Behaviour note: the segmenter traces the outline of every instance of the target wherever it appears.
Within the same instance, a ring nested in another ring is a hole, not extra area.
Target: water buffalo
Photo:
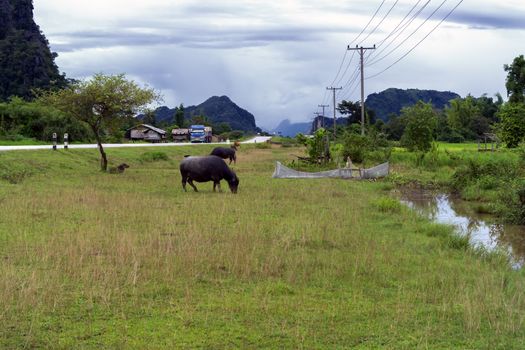
[[[236,163],[236,147],[234,144],[231,148],[217,147],[213,149],[210,155],[218,156],[219,157],[223,159],[228,159],[230,160],[229,165],[233,161],[235,165]]]
[[[180,165],[180,170],[182,178],[182,185],[184,190],[186,191],[186,181],[190,184],[197,193],[198,191],[192,181],[203,182],[214,181],[213,190],[215,191],[217,185],[219,188],[219,192],[221,191],[220,182],[223,179],[227,181],[232,192],[233,193],[237,193],[239,181],[238,177],[236,175],[220,157],[213,155],[208,156],[193,156],[185,158]]]

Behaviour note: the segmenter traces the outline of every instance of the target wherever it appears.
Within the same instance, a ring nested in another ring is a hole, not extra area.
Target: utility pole
[[[358,47],[357,44],[355,48],[350,48],[350,46],[347,47],[347,50],[350,50],[355,51],[355,50],[359,51],[360,57],[361,84],[361,133],[364,137],[365,133],[365,112],[364,89],[364,55],[365,51],[370,50],[375,50],[377,46],[369,47]]]
[[[325,108],[329,107],[329,105],[324,105],[322,104],[317,106],[320,107],[323,109],[322,116],[323,117],[321,126],[324,127],[325,110]]]
[[[334,114],[333,112],[334,118],[334,139],[336,135],[336,95],[335,97],[336,90],[342,90],[342,87],[337,88],[333,87],[327,87],[327,90],[332,90],[333,94],[333,108]]]

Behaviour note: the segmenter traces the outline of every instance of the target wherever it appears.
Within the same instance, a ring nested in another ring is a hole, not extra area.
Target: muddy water
[[[411,188],[407,189],[396,190],[396,196],[405,204],[419,213],[428,217],[435,222],[453,225],[459,234],[469,237],[470,243],[474,246],[482,246],[489,250],[499,249],[508,252],[512,266],[518,268],[525,266],[525,226],[506,225],[497,223],[494,218],[488,215],[481,215],[474,212],[465,201],[448,194],[442,193],[434,193],[428,190]]]

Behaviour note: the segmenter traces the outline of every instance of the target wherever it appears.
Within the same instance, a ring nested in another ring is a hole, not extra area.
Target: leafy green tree
[[[8,102],[0,103],[0,136],[9,138],[18,135],[39,140],[51,140],[53,132],[62,135],[68,132],[70,140],[83,141],[90,140],[92,136],[90,130],[80,122],[75,119],[70,117],[51,107],[42,105],[35,102],[29,102],[17,97],[12,97]]]
[[[498,133],[501,140],[510,148],[514,148],[518,146],[520,142],[524,141],[525,137],[525,103],[510,103],[510,102],[503,105],[498,114],[501,121],[498,127]]]
[[[477,133],[472,130],[473,124],[482,117],[480,110],[476,103],[475,99],[470,95],[465,98],[457,98],[450,101],[450,106],[445,109],[445,115],[446,115],[448,124],[453,131],[461,135],[466,139],[474,139],[477,137]]]
[[[361,124],[361,103],[358,101],[355,102],[343,100],[340,104],[339,102],[337,109],[340,113],[348,118],[348,125],[355,124]],[[375,124],[376,116],[375,112],[365,107],[365,125],[371,125]]]
[[[402,142],[409,150],[414,151],[427,152],[431,149],[435,131],[437,126],[437,117],[431,104],[420,101],[417,104],[411,107],[406,107],[402,109],[402,117],[406,118],[407,124],[402,138]]]
[[[402,117],[395,114],[391,114],[389,117],[388,122],[385,127],[385,131],[389,140],[400,140],[404,132],[406,125],[406,118],[402,118]]]
[[[340,113],[348,118],[348,125],[350,125],[356,123],[361,123],[361,106],[360,102],[355,102],[344,100],[340,103],[339,102],[337,109]]]
[[[78,82],[61,91],[42,92],[39,99],[42,103],[53,106],[65,113],[87,124],[91,129],[96,139],[101,156],[101,170],[106,171],[108,162],[106,154],[102,145],[102,135],[105,130],[113,130],[120,125],[128,118],[134,116],[138,111],[143,111],[148,104],[160,100],[160,96],[153,89],[141,87],[134,82],[127,80],[124,74],[116,75],[110,75],[96,74],[89,80]]]
[[[325,162],[329,160],[330,156],[330,144],[327,130],[323,128],[319,128],[313,135],[314,136],[306,140],[307,151],[311,159],[316,160],[321,160]]]
[[[509,102],[514,103],[525,103],[525,59],[522,54],[514,59],[513,63],[509,65],[504,65],[504,69],[507,73],[506,86],[507,90],[507,94],[509,97]]]
[[[179,127],[180,128],[184,128],[185,124],[184,115],[184,107],[182,103],[181,102],[180,106],[175,108],[176,109],[174,118],[175,122]]]

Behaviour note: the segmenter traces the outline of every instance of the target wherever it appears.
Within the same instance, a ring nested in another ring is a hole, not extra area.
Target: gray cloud
[[[472,28],[479,29],[525,29],[525,12],[519,11],[508,11],[503,13],[485,12],[469,10],[457,10],[450,18],[448,21],[467,25]]]
[[[170,106],[198,104],[213,95],[227,95],[234,101],[254,114],[258,124],[270,128],[284,119],[303,121],[311,119],[318,103],[332,103],[324,88],[333,81],[347,44],[361,31],[381,1],[357,0],[322,3],[317,0],[279,2],[224,0],[220,1],[160,0],[140,7],[144,13],[126,12],[109,2],[107,6],[111,13],[82,12],[78,7],[88,9],[88,0],[78,0],[74,6],[64,0],[63,7],[52,1],[35,0],[35,7],[44,9],[42,18],[37,18],[55,51],[60,54],[57,63],[68,76],[76,78],[88,77],[97,72],[112,74],[125,72],[132,78],[160,90],[165,95],[165,104]],[[520,9],[505,9],[494,0],[480,0],[475,10],[465,2],[449,20],[403,61],[377,78],[367,81],[366,93],[376,92],[390,87],[452,90],[462,95],[501,92],[504,88],[505,75],[502,66],[520,53],[515,44],[523,37],[525,7],[514,0]],[[368,41],[380,40],[408,11],[414,2],[406,0],[399,3],[383,26]],[[366,71],[370,74],[380,71],[397,57],[392,57]],[[377,18],[381,18],[392,4],[393,0],[387,2]],[[352,66],[340,84],[344,85],[356,67]],[[345,91],[343,95],[353,100],[359,96]],[[469,28],[483,28],[491,31],[468,30]],[[65,11],[59,21],[55,13]],[[515,29],[510,32],[493,29]],[[407,47],[417,42],[413,39]]]
[[[233,49],[264,46],[279,42],[300,42],[321,40],[323,36],[332,33],[346,32],[348,28],[335,27],[331,28],[322,28],[305,26],[301,27],[297,26],[270,26],[258,28],[237,29],[233,28],[193,28],[181,26],[170,29],[162,28],[125,28],[118,31],[110,30],[93,30],[64,33],[55,33],[49,36],[51,42],[55,50],[66,52],[89,48],[101,48],[119,46],[144,46],[167,45],[178,45],[183,47],[200,48]]]

